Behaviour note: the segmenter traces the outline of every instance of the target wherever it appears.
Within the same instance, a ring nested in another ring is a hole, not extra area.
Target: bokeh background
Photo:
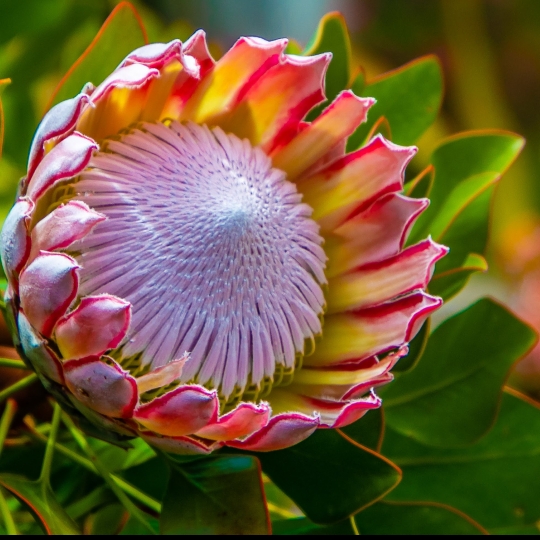
[[[338,10],[344,14],[351,34],[355,67],[363,66],[368,80],[423,55],[435,53],[441,61],[446,81],[445,97],[439,118],[418,143],[420,150],[411,171],[419,170],[442,138],[458,131],[477,129],[506,129],[525,135],[527,142],[525,150],[500,183],[494,200],[492,232],[488,253],[490,269],[486,274],[474,277],[464,291],[445,306],[440,318],[458,310],[486,293],[507,303],[530,323],[540,330],[540,151],[540,2],[536,0],[196,0],[138,0],[133,2],[142,14],[151,41],[165,41],[177,37],[185,40],[196,28],[205,28],[211,43],[212,53],[217,57],[232,44],[239,35],[256,35],[269,39],[287,36],[306,46],[324,12]],[[3,94],[5,114],[5,140],[3,158],[0,164],[0,222],[12,205],[18,179],[23,175],[30,141],[51,94],[63,74],[89,44],[117,0],[0,0],[0,78],[11,77],[12,83]],[[540,398],[540,351],[538,347],[516,370],[513,382]]]

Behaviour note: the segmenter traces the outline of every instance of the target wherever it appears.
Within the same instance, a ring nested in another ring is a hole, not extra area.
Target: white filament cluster
[[[143,364],[156,369],[190,350],[192,356],[184,368],[183,379],[217,387],[226,398],[234,391],[272,377],[278,365],[293,367],[296,355],[303,353],[305,340],[321,332],[320,318],[325,303],[322,291],[326,258],[316,223],[310,219],[311,207],[303,204],[294,184],[286,180],[284,172],[272,168],[271,160],[257,147],[217,128],[174,122],[170,124],[142,124],[118,140],[107,141],[105,150],[97,154],[75,185],[76,197],[109,218],[76,246],[81,267],[81,294],[110,293],[126,299],[133,305],[132,323],[121,353],[127,356],[141,352]]]

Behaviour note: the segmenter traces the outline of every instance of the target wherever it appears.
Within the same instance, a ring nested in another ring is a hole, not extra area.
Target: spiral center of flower
[[[218,388],[224,398],[274,379],[277,369],[294,369],[295,363],[304,352],[304,343],[321,331],[320,317],[324,308],[323,292],[325,257],[316,223],[310,219],[311,208],[301,202],[301,196],[281,171],[272,168],[271,160],[258,148],[216,128],[174,122],[170,125],[144,124],[115,140],[108,141],[74,186],[75,197],[109,218],[96,227],[95,232],[77,244],[82,294],[110,293],[130,301],[134,310],[129,334],[119,353],[126,359],[137,355],[141,366],[157,368],[189,351],[191,356],[184,369],[183,379]]]

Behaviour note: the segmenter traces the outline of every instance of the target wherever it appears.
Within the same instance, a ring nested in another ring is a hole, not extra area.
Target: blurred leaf
[[[386,117],[390,125],[393,136],[393,142],[402,145],[412,145],[434,121],[438,113],[442,99],[443,87],[441,66],[436,56],[427,56],[413,61],[397,69],[384,74],[367,84],[360,95],[377,98],[377,102],[369,112],[367,122],[361,125],[349,139],[347,146],[348,150],[355,150],[363,144],[374,123],[382,116]]]
[[[94,439],[90,440],[91,446],[99,456],[101,460],[107,463],[108,470],[112,472],[136,466],[141,464],[151,459],[156,455],[153,449],[141,439],[137,438],[130,441],[131,449],[124,449],[100,440]]]
[[[333,12],[325,15],[321,20],[318,28],[311,41],[302,54],[308,56],[330,52],[332,53],[332,58],[327,72],[325,92],[328,101],[333,101],[336,96],[348,86],[350,75],[351,49],[349,36],[345,20],[342,14],[338,12]],[[320,105],[307,117],[311,120],[316,117],[324,105]]]
[[[71,68],[59,84],[51,100],[51,105],[72,97],[79,93],[87,82],[91,82],[96,85],[100,84],[118,65],[125,57],[130,52],[146,43],[146,34],[139,17],[132,5],[127,2],[122,2],[115,7],[95,38],[83,54]]]
[[[513,363],[527,352],[535,342],[536,336],[533,330],[500,305],[489,299],[482,299],[471,307],[446,321],[434,331],[429,340],[421,362],[413,371],[403,375],[385,388],[384,399],[387,425],[424,443],[439,446],[456,446],[470,444],[477,440],[492,426],[498,411],[502,386]]]
[[[302,47],[296,40],[289,38],[289,41],[285,50],[285,54],[297,55],[297,56],[302,54]]]
[[[486,534],[487,532],[469,517],[463,514],[452,507],[423,502],[391,503],[383,501],[372,506],[355,516],[355,520],[359,531],[363,535],[437,535]]]
[[[380,134],[388,140],[392,140],[392,133],[390,124],[385,116],[381,116],[372,126],[369,132],[366,137],[366,140],[371,140],[375,135]]]
[[[148,530],[138,521],[134,518],[130,517],[120,533],[120,535],[148,535]],[[147,516],[148,522],[154,531],[157,536],[159,533],[159,523],[158,519]]]
[[[59,21],[65,14],[70,4],[70,0],[56,0],[53,2],[44,2],[41,0],[26,0],[23,2],[15,2],[12,0],[0,0],[0,11],[2,15],[0,18],[0,43],[4,43],[17,35],[26,34],[35,34],[52,25]],[[20,23],[24,20],[24,24]]]
[[[8,490],[28,506],[48,534],[80,534],[78,528],[57,500],[47,482],[39,481],[30,481],[23,477],[11,474],[0,474],[0,484]]]
[[[440,206],[438,211],[430,225],[429,233],[435,240],[440,241],[441,239],[464,209],[475,199],[477,198],[500,178],[499,173],[493,172],[486,172],[471,176],[461,182],[448,194],[444,203]]]
[[[117,500],[113,492],[105,485],[102,484],[89,492],[87,484],[86,486],[86,494],[81,498],[65,507],[65,509],[69,516],[74,520],[81,518],[96,508],[112,503],[116,503]]]
[[[505,393],[502,399],[500,414],[494,428],[475,445],[460,449],[438,448],[422,444],[395,431],[393,427],[387,426],[383,449],[403,470],[403,481],[387,498],[393,501],[411,501],[426,500],[449,505],[465,513],[490,531],[500,528],[533,526],[540,518],[540,485],[536,480],[540,475],[540,411],[538,407],[519,398]],[[448,409],[447,414],[452,415],[456,409]]]
[[[44,447],[42,443],[37,442],[32,444],[20,446],[4,446],[1,456],[0,465],[0,470],[2,473],[7,472],[18,475],[25,475],[29,477],[38,477],[41,470],[41,465],[44,455]]]
[[[0,158],[2,157],[2,153],[4,134],[4,116],[1,98],[2,93],[5,88],[11,81],[10,79],[0,79]]]
[[[429,290],[430,294],[441,296],[446,302],[454,296],[466,285],[472,274],[479,272],[485,272],[488,268],[488,264],[486,260],[483,256],[474,253],[470,253],[461,267],[437,273],[433,277],[429,284]]]
[[[425,198],[429,197],[434,180],[435,172],[432,165],[429,165],[413,179],[404,186],[404,194],[409,197],[416,198]]]
[[[362,95],[366,85],[366,77],[364,69],[361,66],[352,78],[353,81],[349,88],[358,96]]]
[[[439,241],[449,247],[451,251],[437,263],[434,277],[440,274],[445,274],[451,271],[460,270],[470,259],[471,254],[483,253],[486,248],[489,236],[491,204],[494,186],[491,186],[470,203],[457,217]]]
[[[122,471],[120,476],[133,485],[156,500],[162,500],[165,494],[167,488],[169,472],[168,468],[164,460],[157,456],[141,464],[129,468]]]
[[[392,371],[395,373],[405,372],[414,369],[422,357],[428,342],[430,331],[430,319],[428,318],[419,331],[409,344],[409,353],[405,357],[400,359],[399,361],[394,367]]]
[[[502,175],[516,158],[525,144],[523,138],[513,133],[500,131],[478,131],[459,134],[448,139],[435,150],[432,157],[432,163],[435,169],[435,180],[430,196],[431,204],[419,218],[414,228],[413,235],[415,239],[423,238],[431,232],[432,224],[448,201],[452,193],[461,183],[475,176],[487,173]],[[482,250],[471,250],[478,253]]]
[[[540,532],[540,523],[536,522],[536,523],[528,525],[517,526],[511,527],[503,527],[491,528],[489,532],[490,534],[495,535],[538,535]]]
[[[171,473],[167,490],[164,498],[161,519],[161,533],[166,534],[269,534],[269,519],[266,507],[259,462],[256,458],[250,456],[236,455],[234,456],[213,456],[180,463],[170,460]]]
[[[263,480],[264,490],[271,521],[294,518],[302,515],[296,504],[280,489],[270,480],[268,476],[263,475]]]
[[[368,412],[363,418],[339,430],[355,442],[377,452],[380,451],[384,434],[384,422],[383,409],[379,408]]]
[[[464,287],[472,273],[483,270],[483,263],[477,268],[469,265],[470,257],[477,257],[485,252],[489,233],[489,218],[494,184],[515,159],[523,147],[523,138],[510,132],[496,131],[481,131],[461,134],[450,138],[435,150],[432,157],[432,163],[435,168],[435,178],[430,197],[432,203],[418,219],[408,241],[413,243],[431,234],[441,243],[449,247],[451,252],[437,263],[432,290],[447,299],[456,294]],[[445,276],[440,284],[435,283],[439,275]]]
[[[361,535],[384,535],[471,534],[483,534],[487,532],[469,517],[449,506],[432,503],[393,503],[382,501],[367,508],[354,516],[356,526]],[[280,520],[273,523],[273,535],[355,535],[350,520],[344,520],[334,525],[328,526],[317,525],[307,518],[297,518],[286,520]]]
[[[48,99],[59,77],[62,53],[83,25],[91,20],[99,27],[109,9],[103,2],[80,2],[76,3],[71,0],[60,0],[55,7],[46,8],[51,14],[57,11],[57,17],[41,17],[39,28],[34,31],[28,32],[26,27],[27,17],[39,16],[41,9],[33,10],[34,0],[30,0],[27,8],[26,2],[22,3],[25,10],[32,10],[31,15],[25,11],[25,17],[17,17],[11,30],[16,37],[0,51],[0,71],[9,75],[13,81],[13,90],[6,96],[5,109],[7,134],[4,151],[12,165],[21,170],[15,175],[11,177],[13,188],[17,179],[24,174],[29,146]],[[22,4],[8,0],[13,6]],[[56,10],[62,4],[66,9]]]
[[[85,534],[92,535],[115,535],[119,533],[127,522],[129,517],[129,514],[121,504],[116,503],[105,506],[88,518],[87,522],[85,524]]]
[[[398,468],[384,457],[361,445],[350,442],[334,430],[318,430],[306,440],[288,449],[259,454],[264,471],[301,509],[313,522],[320,524],[331,524],[346,518],[380,499],[400,482],[401,473]]]
[[[353,535],[354,533],[349,519],[330,526],[323,526],[315,524],[307,518],[301,518],[303,517],[285,520],[280,520],[273,523],[273,535],[331,535],[335,536],[344,535]]]

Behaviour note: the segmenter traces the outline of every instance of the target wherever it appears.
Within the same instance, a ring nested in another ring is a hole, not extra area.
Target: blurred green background
[[[352,37],[354,69],[363,66],[368,80],[423,55],[434,53],[440,58],[446,79],[446,92],[440,117],[418,143],[420,151],[411,168],[411,174],[420,169],[441,139],[457,131],[486,128],[511,130],[526,136],[527,147],[499,185],[494,205],[492,234],[488,256],[491,266],[488,273],[474,278],[466,289],[446,307],[443,316],[462,307],[481,295],[490,294],[508,303],[540,330],[540,204],[540,108],[537,103],[540,92],[540,2],[536,0],[196,0],[139,0],[134,3],[143,17],[151,41],[166,41],[176,37],[184,39],[199,27],[207,31],[213,54],[217,57],[241,35],[258,35],[268,39],[289,36],[305,46],[325,11],[339,10],[345,15]],[[5,139],[3,159],[0,163],[0,220],[4,219],[13,201],[17,181],[24,173],[28,149],[34,131],[53,91],[63,74],[86,48],[117,1],[108,0],[0,0],[0,78],[11,77],[12,83],[3,94],[5,114]],[[521,367],[521,385],[527,383],[531,392],[540,387],[540,353],[537,349]]]

